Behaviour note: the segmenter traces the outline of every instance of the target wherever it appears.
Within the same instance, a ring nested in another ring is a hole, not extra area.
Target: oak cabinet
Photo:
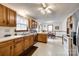
[[[37,22],[35,20],[31,19],[28,20],[29,26],[30,29],[37,28]]]
[[[19,39],[15,39],[14,44],[14,54],[15,56],[20,55],[23,51],[24,50],[23,45],[23,38],[17,38]]]
[[[34,39],[33,35],[30,35],[29,38],[29,42],[30,44],[28,45],[32,46],[34,43]]]
[[[7,14],[8,26],[10,26],[15,27],[16,25],[16,12],[8,8],[7,9]]]
[[[22,52],[30,47],[34,44],[34,35],[30,35],[28,36],[22,37],[11,40],[6,41],[4,42],[0,42],[0,56],[17,56],[21,54]]]
[[[47,34],[39,33],[38,36],[38,41],[43,42],[45,42],[46,44],[47,40]]]
[[[25,51],[28,47],[29,49],[30,44],[29,46],[30,42],[29,44],[29,36],[25,36],[27,37],[24,37],[24,49]]]
[[[0,48],[0,55],[3,56],[10,56],[12,52],[11,48],[12,50],[12,46],[7,46],[5,47]]]
[[[0,26],[6,26],[7,22],[6,15],[6,7],[4,7],[4,6],[0,4]]]
[[[13,55],[13,41],[8,41],[0,43],[0,56],[9,56]]]
[[[37,34],[35,34],[33,40],[34,38],[34,44],[37,43]]]
[[[5,6],[0,4],[0,26],[8,26],[15,27],[16,25],[16,12],[9,8]]]

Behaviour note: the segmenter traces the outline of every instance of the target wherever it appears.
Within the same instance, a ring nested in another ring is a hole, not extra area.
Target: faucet
[[[22,35],[25,35],[27,33],[23,32]]]

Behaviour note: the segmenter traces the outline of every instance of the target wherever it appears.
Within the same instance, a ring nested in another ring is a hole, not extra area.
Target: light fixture
[[[46,8],[45,10],[47,13],[51,13],[52,11]]]
[[[42,7],[45,8],[47,7],[46,3],[42,3]]]
[[[41,8],[38,9],[40,10],[42,14],[45,14],[52,13],[52,9],[53,10],[52,6],[50,6],[46,3],[41,3]]]

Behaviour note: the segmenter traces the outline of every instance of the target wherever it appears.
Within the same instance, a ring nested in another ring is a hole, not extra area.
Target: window
[[[28,22],[28,20],[18,15],[17,16],[16,22],[17,26],[16,24],[16,30],[27,30]]]
[[[51,32],[53,31],[53,25],[48,25],[48,31]]]

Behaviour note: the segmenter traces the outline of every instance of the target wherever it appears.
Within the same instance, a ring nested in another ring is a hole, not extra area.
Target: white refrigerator
[[[79,21],[77,27],[77,31],[76,34],[77,32],[76,37],[77,49],[77,54],[79,57]]]

